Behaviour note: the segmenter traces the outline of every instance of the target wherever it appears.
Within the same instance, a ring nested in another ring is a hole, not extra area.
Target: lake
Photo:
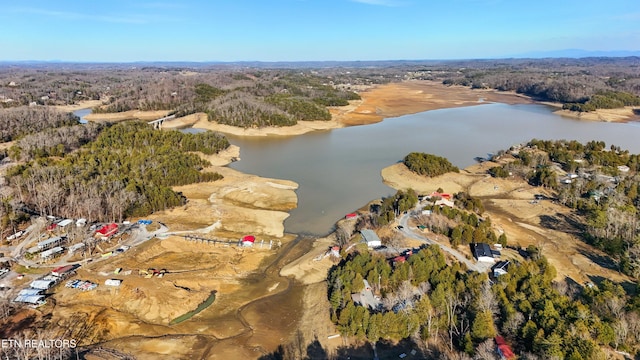
[[[240,161],[230,164],[231,168],[261,176],[292,180],[301,185],[297,191],[299,203],[285,223],[285,231],[293,233],[320,235],[330,232],[337,220],[374,199],[393,194],[394,190],[382,183],[381,169],[401,160],[408,153],[414,151],[430,153],[448,158],[454,165],[463,168],[475,163],[473,159],[533,139],[573,139],[581,141],[600,140],[617,145],[634,153],[640,153],[640,123],[617,123],[587,122],[559,116],[551,112],[551,108],[541,105],[524,105],[486,104],[477,106],[438,110],[388,119],[376,124],[350,127],[290,137],[248,138],[228,136],[231,143],[241,147]]]

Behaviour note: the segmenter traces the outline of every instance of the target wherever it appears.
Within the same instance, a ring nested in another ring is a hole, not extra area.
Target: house
[[[252,247],[254,244],[256,239],[255,236],[250,235],[246,235],[241,239],[241,243],[243,247]]]
[[[618,166],[617,169],[621,172],[625,173],[630,171],[630,168],[629,167],[625,165],[620,165],[622,166]]]
[[[41,259],[48,259],[53,257],[59,254],[64,250],[62,247],[58,246],[42,252],[40,254]]]
[[[76,226],[79,227],[84,227],[86,225],[87,221],[87,219],[83,218],[81,218],[76,221]]]
[[[340,247],[338,246],[332,246],[330,250],[330,255],[336,258],[340,258]]]
[[[95,236],[104,240],[108,239],[111,236],[115,234],[118,230],[118,225],[115,223],[110,223],[112,224],[107,224],[103,226],[98,230],[96,232]]]
[[[403,263],[407,260],[405,256],[398,256],[392,259],[393,266],[394,265],[395,265]]]
[[[499,276],[507,274],[509,266],[510,266],[510,261],[499,261],[492,269],[494,277],[499,277]]]
[[[66,237],[59,236],[57,237],[53,237],[43,241],[37,243],[37,247],[40,251],[49,249],[50,248],[63,243]]]
[[[454,202],[450,200],[444,198],[437,200],[434,204],[442,207],[443,206],[447,206],[451,208],[455,207],[454,206]]]
[[[51,274],[54,276],[59,277],[64,277],[69,275],[79,267],[80,265],[75,264],[73,265],[68,265],[59,267],[53,270],[52,270]]]
[[[345,215],[345,219],[353,219],[357,217],[357,213],[350,213]]]
[[[472,243],[471,248],[472,252],[477,261],[484,262],[494,262],[493,255],[489,245],[485,243]]]
[[[372,230],[368,229],[364,229],[360,231],[360,232],[362,236],[363,240],[367,245],[368,247],[373,248],[381,247],[382,245],[381,241],[377,234]]]
[[[352,299],[355,303],[360,305],[364,307],[367,307],[373,310],[377,310],[381,306],[381,302],[373,295],[372,288],[367,280],[363,280],[364,286],[362,290],[358,293],[352,293]]]
[[[436,191],[434,191],[428,196],[432,198],[437,197],[444,199],[451,200],[452,196],[451,194],[445,193],[440,193]]]

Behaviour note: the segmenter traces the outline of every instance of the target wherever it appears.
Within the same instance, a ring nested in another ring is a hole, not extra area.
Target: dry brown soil
[[[555,198],[554,193],[528,185],[523,179],[500,179],[492,177],[485,172],[497,163],[486,162],[481,164],[474,165],[456,174],[451,173],[431,178],[420,176],[411,172],[402,164],[395,164],[382,170],[382,175],[385,183],[397,189],[413,188],[422,193],[429,193],[439,188],[450,193],[465,191],[472,196],[482,199],[486,210],[484,215],[490,217],[493,226],[498,232],[505,231],[510,245],[526,247],[530,245],[541,247],[544,254],[555,267],[557,271],[557,279],[570,278],[581,284],[589,281],[593,278],[604,278],[619,282],[631,280],[608,265],[612,262],[606,254],[584,243],[579,237],[579,232],[574,225],[581,220],[569,209],[551,200],[533,201],[536,194],[543,194],[550,199]]]

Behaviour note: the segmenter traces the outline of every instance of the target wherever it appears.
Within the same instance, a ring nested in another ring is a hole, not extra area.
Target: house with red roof
[[[102,239],[106,239],[114,235],[118,230],[118,226],[115,222],[110,224],[106,224],[96,231],[95,236]]]
[[[246,235],[241,239],[241,243],[243,247],[251,247],[254,245],[256,238],[255,240],[255,236],[250,235]]]

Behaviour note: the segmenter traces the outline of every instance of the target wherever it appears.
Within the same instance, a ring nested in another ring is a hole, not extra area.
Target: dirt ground
[[[101,344],[86,357],[90,359],[111,359],[114,350],[143,359],[204,359],[257,358],[290,341],[299,329],[307,342],[316,338],[329,350],[342,345],[341,339],[327,339],[336,332],[329,319],[325,277],[333,262],[322,256],[333,243],[333,238],[294,240],[295,236],[284,234],[283,221],[297,204],[296,183],[287,180],[267,179],[238,172],[223,166],[239,156],[238,148],[231,148],[218,156],[206,157],[214,164],[206,171],[217,171],[225,177],[221,181],[177,187],[188,199],[187,205],[153,214],[150,218],[165,223],[175,235],[162,240],[155,239],[106,261],[82,268],[77,277],[99,283],[99,289],[89,292],[60,288],[49,304],[53,320],[62,327],[71,324],[86,342]],[[421,192],[431,192],[441,187],[447,192],[468,191],[474,196],[481,197],[496,229],[506,232],[511,244],[542,246],[545,254],[558,270],[558,278],[568,276],[581,283],[594,276],[624,281],[624,276],[597,264],[606,256],[585,245],[574,235],[561,232],[569,230],[572,214],[548,199],[532,205],[533,195],[539,191],[520,181],[493,179],[484,174],[489,164],[477,165],[456,173],[429,179],[412,174],[401,163],[382,170],[384,182],[400,190],[411,187]],[[349,106],[332,108],[333,120],[326,122],[302,122],[298,127],[243,130],[209,123],[203,113],[163,123],[165,129],[189,126],[251,136],[302,134],[309,131],[378,122],[385,118],[441,108],[476,105],[488,102],[527,103],[530,99],[513,94],[446,86],[435,82],[414,81],[377,86],[361,93],[363,100],[353,101]],[[191,242],[179,236],[182,232],[195,232],[206,236],[235,239],[248,234],[280,244],[280,249],[242,249]],[[177,325],[168,325],[170,320],[196,308],[213,290],[217,291],[215,303],[189,320]],[[167,112],[133,113],[96,114],[96,119],[115,121],[133,117],[149,120],[164,116]],[[136,274],[151,267],[167,269],[168,275],[147,279]],[[108,277],[125,280],[119,288],[110,288],[103,284]],[[112,274],[116,267],[124,268],[119,275]]]
[[[412,173],[402,164],[395,164],[381,171],[385,183],[397,189],[413,188],[422,193],[429,193],[440,187],[446,192],[453,193],[460,191],[466,191],[472,196],[482,199],[486,210],[483,215],[490,217],[493,225],[498,233],[504,231],[507,236],[509,245],[526,247],[530,245],[538,246],[557,271],[557,279],[561,280],[567,277],[581,284],[603,278],[619,282],[632,281],[628,277],[620,273],[611,266],[612,262],[606,254],[586,244],[578,237],[579,232],[574,225],[579,220],[575,214],[565,207],[553,201],[554,194],[540,188],[531,186],[521,179],[501,179],[493,178],[486,173],[487,169],[498,164],[490,162],[486,162],[464,169],[458,174],[451,173],[432,178],[424,177]],[[534,201],[535,194],[545,195],[547,199]]]
[[[592,121],[617,122],[640,121],[640,115],[636,114],[639,108],[627,106],[623,108],[609,109],[600,109],[590,112],[578,112],[566,110],[559,110],[555,111],[556,114],[581,120]]]
[[[350,101],[350,105],[339,107],[331,107],[332,120],[328,121],[300,121],[294,126],[282,127],[250,128],[246,129],[207,121],[206,113],[198,113],[164,122],[163,129],[190,127],[206,129],[239,136],[289,136],[298,135],[318,130],[326,130],[348,126],[369,124],[379,122],[386,118],[410,114],[437,109],[477,105],[494,102],[511,103],[531,103],[531,99],[513,93],[499,92],[492,90],[472,90],[468,87],[456,86],[444,86],[440,82],[430,81],[408,81],[374,86],[360,91],[361,100]]]
[[[115,122],[136,119],[147,121],[155,120],[166,116],[169,112],[168,110],[148,111],[130,110],[130,111],[115,113],[104,113],[100,114],[96,113],[92,113],[85,116],[85,119],[89,121],[100,122]]]
[[[54,106],[55,109],[65,112],[71,112],[83,109],[92,108],[98,106],[102,104],[102,100],[87,100],[83,101],[79,101],[78,104],[72,105],[66,105]]]

